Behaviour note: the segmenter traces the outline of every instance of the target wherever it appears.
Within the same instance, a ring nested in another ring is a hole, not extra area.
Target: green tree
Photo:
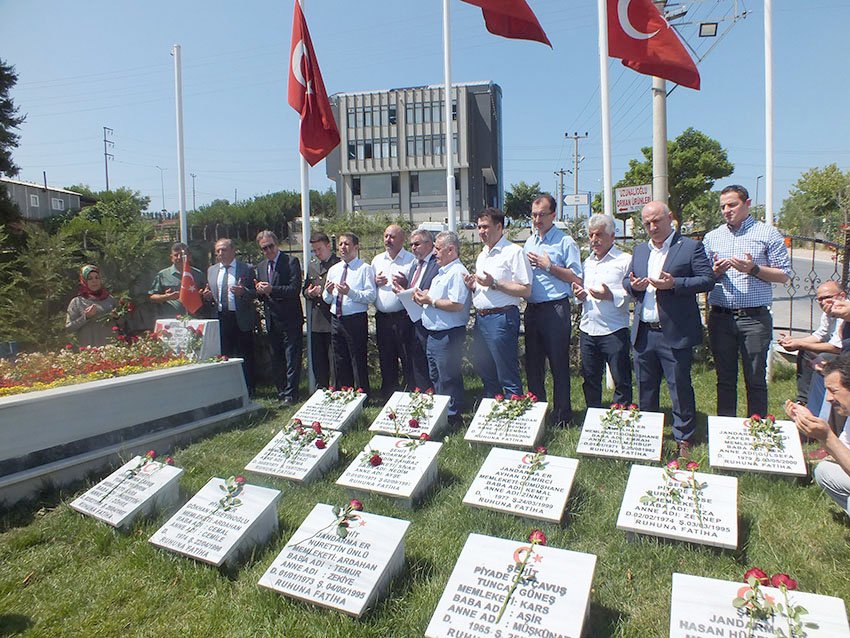
[[[106,218],[110,218],[126,223],[134,223],[140,219],[142,212],[146,211],[150,203],[150,197],[142,196],[140,192],[124,187],[108,191],[93,191],[85,184],[68,186],[66,190],[72,190],[97,201],[95,205],[86,207],[80,212],[80,216],[86,219],[96,221]]]
[[[504,212],[506,216],[513,218],[529,218],[531,213],[531,207],[534,200],[541,192],[540,182],[536,182],[530,185],[523,181],[516,184],[512,184],[510,190],[505,193]]]
[[[780,213],[780,222],[784,230],[791,234],[813,237],[822,236],[832,241],[843,242],[843,225],[850,223],[850,171],[842,172],[835,163],[822,168],[813,168],[802,174],[783,203]]]
[[[18,80],[14,68],[0,59],[0,174],[9,177],[13,177],[18,174],[19,169],[12,159],[12,150],[17,147],[20,136],[15,131],[25,120],[25,116],[18,115],[18,110],[9,93]],[[0,188],[0,222],[11,232],[21,219],[21,214],[5,188]]]

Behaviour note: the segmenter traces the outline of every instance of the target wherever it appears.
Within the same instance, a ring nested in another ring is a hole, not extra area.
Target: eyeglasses
[[[536,212],[531,214],[532,218],[537,219],[550,215],[554,214],[554,212],[549,211],[551,212]]]
[[[835,298],[838,294],[838,293],[830,295],[816,297],[816,298],[818,302],[823,302],[827,300]]]
[[[275,246],[275,244],[268,244],[266,245],[261,245],[260,247],[263,252],[273,249]]]

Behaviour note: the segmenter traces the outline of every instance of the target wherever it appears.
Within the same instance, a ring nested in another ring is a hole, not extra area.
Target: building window
[[[347,109],[347,124],[349,128],[354,128],[356,124],[355,115],[355,110],[353,107]]]
[[[455,132],[452,136],[452,151],[453,155],[458,153],[458,136]]]
[[[400,175],[394,172],[391,176],[391,194],[395,195],[400,193]]]
[[[361,193],[361,182],[360,177],[352,177],[352,196],[359,197]]]
[[[459,192],[460,190],[460,173],[455,171],[454,176],[455,186],[455,190]]]
[[[419,173],[410,173],[410,190],[411,194],[419,194]]]
[[[390,157],[390,144],[388,139],[382,139],[381,144],[381,150],[380,157],[386,158]]]
[[[51,198],[51,209],[58,211],[65,211],[65,203],[63,199],[57,198]]]
[[[30,200],[30,207],[39,207],[39,196],[35,194],[32,194],[29,196]]]
[[[455,121],[457,120],[457,100],[453,98],[452,105],[452,120]]]
[[[424,138],[424,155],[432,155],[433,153],[432,139],[429,135]]]
[[[414,108],[413,104],[408,104],[406,107],[406,119],[408,124],[414,123]]]
[[[397,140],[394,138],[390,140],[390,153],[389,157],[394,158],[398,157],[398,145]]]
[[[397,125],[397,113],[396,106],[391,105],[388,107],[389,123],[391,125]]]
[[[411,136],[406,138],[406,152],[408,156],[415,156],[415,144],[414,137]]]
[[[373,159],[373,146],[371,142],[364,142],[364,159]]]
[[[436,102],[432,104],[432,120],[435,122],[441,122],[443,118],[442,117],[442,105],[445,103],[441,101],[442,102]]]
[[[355,123],[357,128],[359,128],[363,126],[363,111],[361,107],[358,107],[356,110]]]
[[[348,143],[348,160],[352,160],[356,159],[356,153],[355,144],[353,143]]]
[[[424,156],[424,139],[420,136],[415,137],[415,144],[416,156]]]
[[[371,109],[367,108],[364,111],[364,126],[372,126],[372,113]]]
[[[355,159],[362,160],[365,158],[364,151],[364,142],[358,140],[357,145],[357,158]]]

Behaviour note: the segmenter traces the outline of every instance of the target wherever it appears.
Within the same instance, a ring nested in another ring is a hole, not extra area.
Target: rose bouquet
[[[784,449],[784,437],[780,429],[776,424],[775,416],[771,414],[762,417],[758,414],[754,414],[744,421],[744,425],[747,429],[752,440],[752,446],[754,450],[762,448],[768,451],[775,449],[781,450]]]
[[[819,628],[816,623],[802,620],[809,611],[801,605],[792,604],[787,592],[797,590],[798,582],[785,573],[777,573],[769,577],[763,570],[753,567],[744,574],[744,580],[747,584],[732,601],[733,607],[743,611],[748,617],[748,638],[752,636],[757,623],[764,623],[777,616],[784,618],[788,631],[787,635],[782,628],[774,625],[774,635],[780,638],[803,638],[807,636],[806,628]],[[766,594],[760,587],[771,586],[781,591],[784,602],[778,602],[771,596]]]
[[[510,398],[506,399],[503,395],[499,394],[495,396],[495,400],[490,410],[485,419],[486,422],[497,421],[503,421],[505,425],[526,413],[533,405],[537,401],[537,397],[533,393],[529,392],[523,395],[512,394]]]

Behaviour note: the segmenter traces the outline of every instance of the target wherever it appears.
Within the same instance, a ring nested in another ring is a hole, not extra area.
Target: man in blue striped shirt
[[[705,236],[704,245],[715,275],[716,283],[708,298],[710,309],[708,324],[710,346],[715,359],[717,379],[717,415],[722,416],[737,416],[737,398],[738,357],[741,357],[747,394],[747,415],[768,413],[768,398],[766,376],[767,355],[772,336],[772,284],[786,284],[791,273],[790,261],[783,236],[776,228],[755,220],[750,214],[750,201],[747,189],[739,185],[729,185],[721,191],[720,206],[725,222]]]

